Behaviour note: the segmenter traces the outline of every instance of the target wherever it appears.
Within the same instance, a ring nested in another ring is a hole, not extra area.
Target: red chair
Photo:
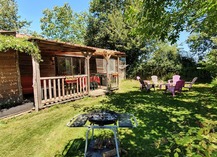
[[[90,88],[93,89],[97,89],[98,87],[101,83],[100,81],[100,77],[98,76],[91,76],[90,79]]]

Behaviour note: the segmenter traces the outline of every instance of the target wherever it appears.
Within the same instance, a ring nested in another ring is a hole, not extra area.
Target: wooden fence
[[[64,76],[50,77],[42,77],[40,78],[41,82],[41,104],[48,104],[55,103],[71,99],[78,99],[83,97],[88,94],[87,87],[87,75],[75,75],[77,76],[72,76],[68,77]]]

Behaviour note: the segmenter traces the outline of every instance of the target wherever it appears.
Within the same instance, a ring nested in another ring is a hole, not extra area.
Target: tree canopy
[[[42,33],[46,38],[54,40],[58,40],[80,44],[84,44],[84,38],[86,33],[87,21],[87,17],[88,17],[87,13],[83,12],[84,13],[74,13],[69,4],[67,3],[62,6],[56,6],[51,10],[47,9],[43,11],[44,17],[41,18],[41,25]]]
[[[18,7],[16,2],[14,1],[16,0],[0,0],[0,30],[15,31],[20,31],[18,30],[24,27],[29,26],[31,22],[29,22],[25,20],[20,20],[20,18],[22,17],[18,16]]]
[[[135,18],[139,21],[140,25],[136,30],[142,33],[147,37],[151,37],[164,40],[167,39],[172,42],[178,41],[177,40],[181,31],[186,30],[190,32],[204,32],[210,35],[216,34],[217,26],[217,21],[214,19],[217,15],[217,1],[213,0],[190,0],[192,1],[186,0],[148,0],[150,1],[142,0],[135,0],[135,3],[139,3],[142,7],[139,9],[133,5],[131,7],[131,11],[129,14],[129,20],[134,20]]]
[[[144,57],[140,58],[140,60],[135,67],[135,68],[133,71],[133,75],[139,75],[137,74],[144,75],[147,77],[153,75],[157,75],[159,78],[166,77],[170,78],[171,76],[172,75],[176,73],[178,74],[180,71],[182,66],[180,60],[181,57],[178,50],[177,45],[170,45],[169,43],[158,41],[160,42],[158,42],[151,44],[150,44],[147,55]]]
[[[43,11],[44,16],[41,19],[41,23],[42,35],[46,38],[54,40],[58,40],[75,43],[82,44],[121,51],[125,52],[127,56],[128,72],[136,71],[137,65],[144,64],[148,65],[149,63],[153,64],[158,63],[160,58],[167,58],[169,53],[169,49],[176,47],[178,54],[180,52],[175,45],[170,45],[169,43],[174,44],[178,39],[181,31],[185,31],[190,32],[191,36],[188,40],[192,53],[198,56],[200,60],[206,61],[207,64],[213,62],[216,54],[216,43],[214,42],[216,38],[217,23],[216,19],[217,15],[217,1],[213,0],[209,0],[205,1],[201,0],[147,0],[92,0],[90,4],[89,13],[74,13],[69,4],[67,3],[62,6],[55,6],[52,10],[47,9]],[[17,5],[15,0],[0,0],[0,29],[9,30],[19,30],[31,23],[24,20],[20,20],[20,16],[17,15]],[[208,64],[213,66],[206,69],[213,69],[214,64]],[[155,54],[155,57],[150,58],[150,54]],[[164,41],[165,43],[159,44],[159,41]],[[172,62],[174,58],[169,60],[172,65]],[[39,36],[36,32],[35,35]]]
[[[213,47],[205,57],[205,58],[202,62],[203,65],[205,65],[205,69],[209,70],[213,78],[217,77],[217,38],[213,38],[215,37],[211,38],[212,44],[213,42]]]
[[[87,28],[86,44],[89,45],[104,48],[112,49],[125,52],[127,56],[127,64],[130,65],[128,69],[132,69],[138,60],[141,55],[146,53],[145,49],[146,43],[144,39],[141,34],[135,34],[133,28],[139,24],[135,21],[127,22],[127,13],[131,4],[131,1],[116,0],[112,1],[104,0],[93,0],[90,5],[90,15],[88,29]]]

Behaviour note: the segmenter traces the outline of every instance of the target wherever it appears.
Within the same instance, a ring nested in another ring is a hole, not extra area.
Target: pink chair
[[[176,91],[180,93],[182,92],[182,88],[184,87],[185,83],[185,81],[183,80],[178,80],[175,85],[176,86],[168,84],[167,87],[167,91],[171,92],[174,97],[175,95],[175,93]]]
[[[170,84],[173,84],[175,86],[176,83],[179,79],[180,81],[180,75],[173,75],[173,79],[168,80],[169,85]]]

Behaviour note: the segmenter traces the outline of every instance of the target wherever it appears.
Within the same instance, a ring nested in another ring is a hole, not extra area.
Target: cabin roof
[[[96,50],[94,53],[94,55],[101,55],[108,54],[113,56],[113,55],[117,56],[117,55],[121,56],[125,56],[127,55],[123,52],[118,51],[114,50],[105,49],[99,48],[95,48]]]
[[[42,50],[47,51],[59,50],[61,52],[91,52],[96,56],[104,56],[106,54],[110,54],[112,56],[116,56],[118,55],[123,56],[127,55],[123,52],[122,52],[114,50],[105,49],[94,47],[82,45],[69,43],[70,42],[65,42],[50,40],[38,38],[30,37],[29,40],[30,41],[36,42]]]
[[[17,37],[18,38],[28,38],[29,41],[37,43],[38,46],[41,51],[52,52],[52,51],[67,52],[72,52],[76,53],[81,52],[90,52],[95,56],[104,56],[107,54],[113,56],[125,56],[127,55],[123,52],[118,51],[94,47],[82,45],[77,44],[73,44],[68,42],[57,41],[34,37],[28,35],[22,34],[17,33],[13,31],[6,31],[0,30],[0,34],[7,35],[12,35]]]
[[[52,51],[56,50],[54,51],[67,52],[93,52],[91,53],[95,52],[95,49],[85,46],[76,44],[73,44],[66,42],[57,41],[44,39],[32,37],[31,36],[28,40],[32,42],[36,42],[40,49],[40,50],[45,51]]]

